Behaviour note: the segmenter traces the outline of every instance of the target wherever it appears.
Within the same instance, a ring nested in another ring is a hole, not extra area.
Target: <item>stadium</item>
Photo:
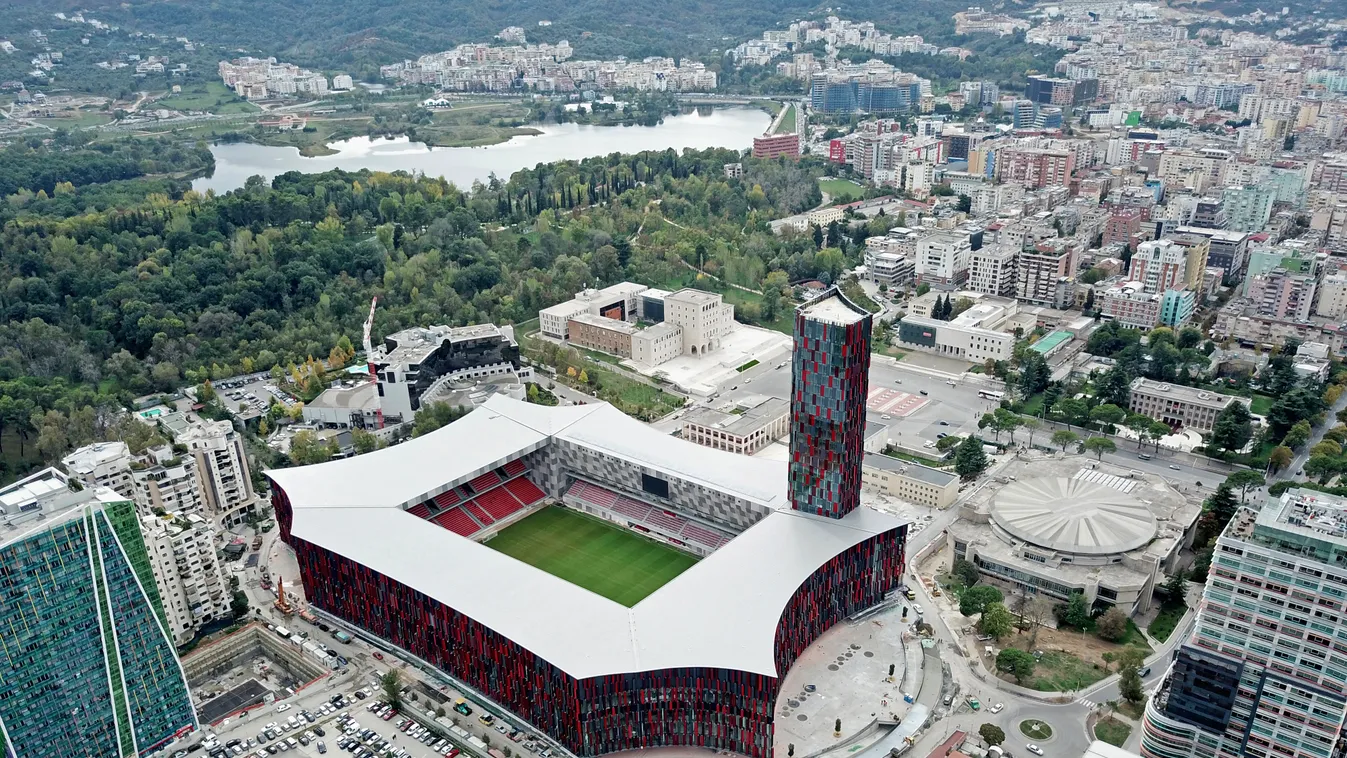
[[[902,582],[906,525],[892,516],[858,505],[871,318],[834,291],[797,311],[790,465],[706,448],[658,432],[605,404],[549,408],[497,396],[449,426],[391,448],[335,462],[269,472],[282,537],[295,551],[306,592],[313,606],[429,663],[508,710],[578,756],[673,745],[706,747],[763,758],[772,755],[774,707],[779,683],[800,653],[835,623],[882,602]]]

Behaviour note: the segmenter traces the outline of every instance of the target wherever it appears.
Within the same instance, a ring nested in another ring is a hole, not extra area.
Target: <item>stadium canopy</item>
[[[576,678],[684,667],[724,668],[779,677],[774,655],[777,625],[793,594],[818,568],[855,545],[905,523],[895,517],[862,506],[840,521],[791,511],[785,495],[786,464],[701,447],[670,437],[604,404],[551,408],[527,404],[497,395],[465,417],[433,433],[384,450],[340,461],[266,472],[287,494],[293,510],[292,535],[348,558],[428,596],[507,637]],[[405,512],[404,507],[559,439],[770,506],[769,514],[726,544],[630,608]]]
[[[1085,555],[1117,555],[1146,545],[1156,536],[1157,522],[1149,507],[1131,494],[1104,484],[1076,478],[1041,477],[1014,482],[997,492],[991,510],[991,518],[1006,532],[1033,545],[1065,553]]]

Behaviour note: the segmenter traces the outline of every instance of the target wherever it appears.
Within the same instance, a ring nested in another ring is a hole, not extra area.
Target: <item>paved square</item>
[[[867,408],[874,412],[889,414],[900,417],[906,417],[929,402],[929,398],[887,388],[879,387],[870,389],[867,399]]]

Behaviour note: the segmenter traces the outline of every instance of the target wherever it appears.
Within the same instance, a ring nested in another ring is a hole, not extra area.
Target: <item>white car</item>
[[[1028,744],[1026,747],[1027,750],[1032,753],[1039,756],[1043,756],[1044,752],[1041,748],[1036,745],[1032,744]]]
[[[276,707],[276,712],[284,712],[289,710],[292,708],[291,704],[285,703],[281,703]]]
[[[912,604],[913,609],[918,616],[924,615],[924,610],[921,605],[916,604]]]
[[[995,714],[999,713],[1004,707],[1004,703],[997,703],[989,709],[989,713]]]

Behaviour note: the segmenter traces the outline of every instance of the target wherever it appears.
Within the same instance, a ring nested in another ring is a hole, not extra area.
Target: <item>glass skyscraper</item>
[[[1242,507],[1218,539],[1194,630],[1176,652],[1172,666],[1146,708],[1140,753],[1149,758],[1237,757],[1266,758],[1335,758],[1343,753],[1342,730],[1347,708],[1347,500],[1313,491],[1294,489],[1268,501],[1259,512]]]
[[[130,757],[142,755],[198,725],[185,678],[164,624],[160,602],[132,502],[106,488],[84,489],[52,468],[0,489],[0,736],[16,758],[47,758],[51,756]]]
[[[793,509],[832,518],[843,518],[859,505],[870,359],[872,316],[833,288],[796,310],[794,334],[789,480],[789,491]]]

